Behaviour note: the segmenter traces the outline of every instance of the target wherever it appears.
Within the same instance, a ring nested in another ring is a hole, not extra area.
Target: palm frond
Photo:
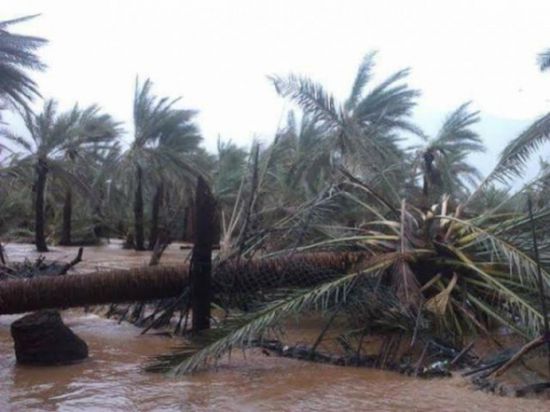
[[[344,122],[341,109],[336,103],[334,97],[331,95],[319,84],[306,77],[291,74],[285,78],[275,76],[269,77],[279,94],[284,97],[288,97],[299,105],[304,111],[312,116],[317,120],[323,122],[328,129],[332,128],[342,126]]]
[[[354,109],[359,101],[361,100],[364,89],[371,77],[371,72],[374,66],[374,59],[376,55],[376,52],[371,52],[365,55],[358,69],[352,88],[350,95],[345,103],[346,110],[350,111]]]
[[[155,370],[169,370],[172,375],[179,375],[195,371],[210,360],[214,360],[219,358],[233,347],[248,346],[256,339],[261,338],[262,333],[274,326],[283,319],[292,314],[296,315],[312,308],[322,310],[346,300],[352,289],[354,283],[360,276],[375,276],[390,265],[392,261],[381,261],[361,271],[344,276],[334,281],[325,283],[317,287],[296,293],[285,299],[273,303],[249,316],[237,320],[238,326],[232,324],[226,329],[221,328],[212,330],[213,334],[212,342],[197,351],[189,351],[184,347],[182,352],[160,358],[157,363],[153,364],[150,369]]]

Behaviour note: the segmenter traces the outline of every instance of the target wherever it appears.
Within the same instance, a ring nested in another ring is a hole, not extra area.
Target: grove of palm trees
[[[39,56],[49,40],[22,34],[19,25],[42,17],[30,16],[0,22],[0,316],[47,309],[96,311],[104,321],[130,323],[136,339],[159,333],[170,335],[170,350],[151,354],[141,363],[140,376],[164,373],[170,382],[209,373],[212,381],[232,364],[233,349],[250,351],[252,365],[264,354],[302,364],[334,364],[355,375],[360,368],[386,369],[419,379],[462,374],[472,378],[474,387],[520,396],[538,394],[541,404],[525,404],[525,408],[547,406],[550,384],[550,198],[548,192],[550,166],[544,159],[550,132],[550,113],[542,116],[511,140],[503,143],[493,171],[485,174],[471,156],[488,151],[478,127],[484,115],[467,100],[445,115],[436,133],[426,133],[412,116],[423,100],[422,91],[410,86],[408,65],[386,77],[377,76],[377,63],[384,60],[384,50],[365,53],[342,99],[307,74],[269,74],[266,80],[285,108],[272,138],[252,141],[245,146],[219,136],[215,152],[206,148],[199,118],[200,108],[189,105],[184,97],[157,92],[155,80],[136,74],[134,94],[126,97],[132,116],[131,124],[116,118],[99,104],[83,105],[76,102],[66,111],[53,96],[45,96],[32,76],[49,70]],[[117,269],[75,270],[88,254],[106,250],[121,255]],[[82,247],[79,257],[67,267],[57,262],[56,249],[73,252]],[[544,75],[550,67],[550,50],[543,50],[531,59]],[[25,264],[10,257],[10,251],[32,243]],[[144,257],[141,267],[124,266],[124,255]],[[200,305],[207,307],[206,318],[197,326]],[[533,179],[529,176],[535,164],[539,166]],[[165,260],[164,253],[182,260]]]

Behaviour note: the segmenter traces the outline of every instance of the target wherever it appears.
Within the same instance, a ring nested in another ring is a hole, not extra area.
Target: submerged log
[[[153,300],[179,296],[189,285],[188,264],[175,267],[165,266],[155,266],[129,270],[115,270],[85,274],[78,274],[63,276],[45,276],[29,279],[8,280],[0,282],[0,314],[13,314],[43,309],[64,308],[103,304]],[[281,287],[309,287],[341,276],[365,259],[368,255],[364,253],[338,253],[324,252],[246,261],[230,261],[216,267],[213,272],[212,293],[226,295],[249,293]]]
[[[56,365],[73,363],[88,357],[88,347],[86,343],[69,329],[63,322],[57,311],[48,310],[37,312],[23,317],[11,324],[11,333],[13,338],[17,362],[22,364],[43,365]]]

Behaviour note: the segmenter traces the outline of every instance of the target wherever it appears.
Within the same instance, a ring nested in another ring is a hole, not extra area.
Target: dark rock
[[[11,326],[11,334],[13,338],[17,362],[22,364],[45,365],[53,365],[70,364],[88,357],[88,345],[64,324],[58,312],[53,310],[44,310],[27,315],[14,322]]]

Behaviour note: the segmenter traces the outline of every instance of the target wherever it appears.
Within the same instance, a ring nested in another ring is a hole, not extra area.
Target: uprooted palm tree
[[[215,360],[232,348],[253,345],[279,327],[285,319],[316,310],[331,320],[337,315],[346,321],[347,335],[358,337],[377,330],[442,337],[459,342],[470,333],[489,333],[494,325],[504,325],[527,339],[540,334],[543,316],[538,307],[536,274],[537,264],[530,253],[529,221],[523,213],[474,217],[463,216],[460,208],[451,212],[447,198],[427,212],[420,211],[403,201],[397,219],[385,218],[381,212],[378,219],[363,221],[361,232],[341,227],[339,234],[320,242],[294,249],[301,252],[337,247],[349,250],[364,250],[371,256],[331,279],[301,290],[281,291],[272,295],[260,294],[255,297],[259,309],[244,314],[231,316],[217,328],[198,337],[194,344],[184,346],[174,354],[161,357],[152,369],[167,370],[177,374],[196,370],[210,360]],[[542,208],[535,215],[543,250],[547,250],[549,242],[543,235],[542,225],[550,219],[550,211]],[[373,214],[373,207],[356,198],[368,217]],[[544,282],[550,286],[550,274],[544,265],[542,271]],[[289,251],[282,250],[277,254],[284,257]]]
[[[48,173],[55,174],[66,181],[68,185],[76,185],[83,188],[82,183],[74,173],[67,169],[66,160],[67,156],[84,156],[86,149],[93,145],[108,143],[118,134],[118,125],[109,115],[101,113],[100,108],[94,105],[82,110],[76,106],[70,111],[59,113],[57,103],[53,100],[47,100],[41,114],[36,115],[29,111],[25,111],[22,115],[28,135],[21,135],[9,133],[5,136],[21,150],[22,154],[17,156],[19,165],[34,168],[34,180],[35,242],[38,251],[44,252],[48,250],[46,242],[45,229],[45,197]]]
[[[29,102],[34,97],[39,95],[38,89],[35,81],[30,78],[27,71],[32,70],[42,70],[46,67],[40,60],[36,53],[37,49],[44,45],[47,41],[41,38],[13,33],[7,30],[12,26],[33,19],[37,15],[33,15],[10,20],[0,21],[0,98],[4,99],[14,105],[21,107],[27,108]]]
[[[120,171],[124,175],[131,178],[126,179],[130,187],[134,187],[134,238],[136,250],[145,250],[144,197],[144,191],[145,179],[157,178],[156,197],[160,202],[161,197],[163,174],[168,173],[176,174],[183,180],[188,180],[198,173],[195,152],[201,139],[198,129],[192,120],[197,112],[190,110],[176,109],[175,105],[180,99],[159,98],[152,94],[152,82],[148,79],[142,85],[136,80],[133,111],[134,133],[134,138],[129,149],[124,153]]]

